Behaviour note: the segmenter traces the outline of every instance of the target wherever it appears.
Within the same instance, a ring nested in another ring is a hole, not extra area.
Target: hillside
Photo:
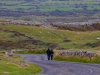
[[[32,33],[33,32],[29,33],[28,31],[28,34],[26,30],[24,34],[23,32],[22,32],[18,30],[19,31],[10,29],[7,28],[7,29],[3,27],[4,28],[0,28],[0,46],[1,44],[0,48],[3,49],[8,49],[6,50],[13,49],[33,49],[37,50],[37,49],[41,50],[41,47],[43,49],[49,47],[55,47],[56,49],[56,46],[59,47],[59,45],[55,43],[44,42],[41,40],[37,40],[39,39],[34,38],[31,36],[30,36]],[[40,34],[34,33],[38,35]],[[26,28],[24,30],[28,29]],[[23,27],[22,29],[23,31]]]
[[[100,49],[100,31],[97,30],[93,31],[87,31],[83,32],[81,31],[77,31],[61,30],[55,30],[39,27],[34,26],[30,26],[14,25],[10,25],[6,24],[4,25],[0,25],[0,48],[3,49],[22,49],[39,50],[44,50],[44,51],[49,47],[57,49],[76,49],[80,50],[81,49],[98,50]]]

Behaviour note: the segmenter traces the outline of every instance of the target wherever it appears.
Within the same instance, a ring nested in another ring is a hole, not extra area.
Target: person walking
[[[48,60],[50,60],[51,54],[51,52],[49,48],[48,47],[47,52],[46,50]]]
[[[53,59],[54,53],[53,49],[49,50],[51,51],[51,57],[50,55],[52,61]]]

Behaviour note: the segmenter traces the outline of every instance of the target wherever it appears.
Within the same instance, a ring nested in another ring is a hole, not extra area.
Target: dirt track
[[[100,64],[83,64],[77,63],[67,62],[57,61],[51,60],[53,61],[48,61],[46,55],[38,54],[25,54],[21,55],[23,57],[23,61],[24,60],[31,63],[39,65],[43,70],[44,71],[40,74],[38,75],[100,75]]]

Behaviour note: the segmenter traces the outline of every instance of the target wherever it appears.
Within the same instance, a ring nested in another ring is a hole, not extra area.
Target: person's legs
[[[48,60],[50,60],[50,55],[47,55]]]
[[[51,55],[51,60],[53,60],[53,55]]]

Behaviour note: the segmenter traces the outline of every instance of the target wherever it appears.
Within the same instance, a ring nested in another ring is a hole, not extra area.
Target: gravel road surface
[[[21,56],[23,57],[23,61],[24,60],[31,63],[39,65],[43,70],[44,71],[40,74],[38,75],[100,75],[100,64],[85,64],[79,63],[67,62],[61,61],[49,60],[48,62],[47,57],[46,55],[38,54],[22,54]]]

